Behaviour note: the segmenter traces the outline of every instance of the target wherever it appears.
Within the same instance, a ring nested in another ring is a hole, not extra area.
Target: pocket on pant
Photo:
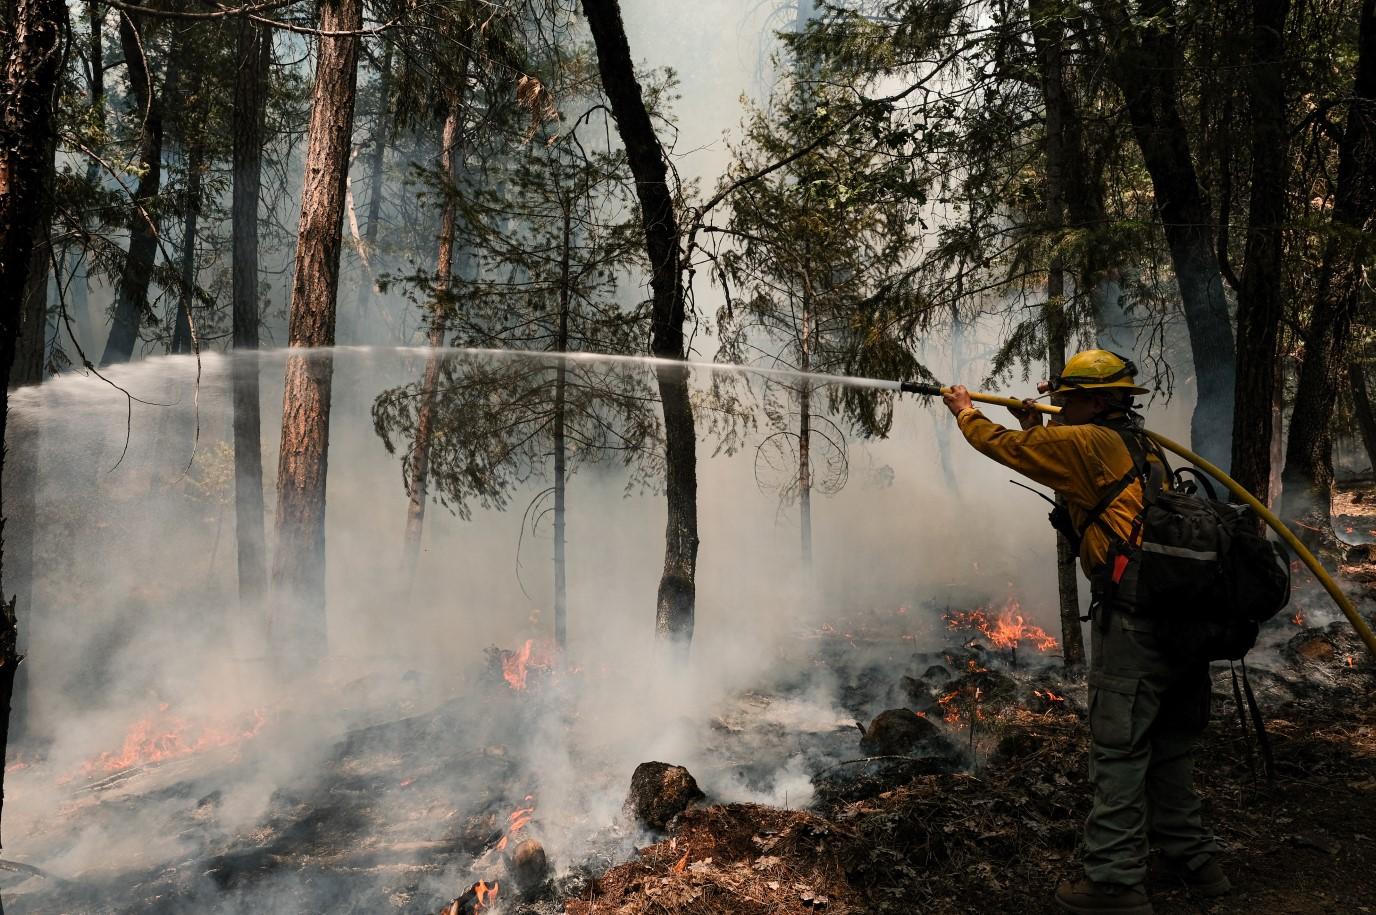
[[[1139,683],[1137,678],[1115,676],[1099,672],[1090,672],[1088,680],[1090,705],[1089,720],[1092,737],[1096,744],[1115,749],[1127,749],[1133,745],[1134,732],[1134,713]]]

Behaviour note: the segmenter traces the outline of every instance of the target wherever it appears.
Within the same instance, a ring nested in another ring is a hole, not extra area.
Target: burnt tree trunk
[[[1249,492],[1268,499],[1271,475],[1272,406],[1279,381],[1279,331],[1283,316],[1282,233],[1286,214],[1288,139],[1286,109],[1284,28],[1290,0],[1255,0],[1252,9],[1249,81],[1251,189],[1243,268],[1237,298],[1237,374],[1235,390],[1231,475]]]
[[[385,50],[379,78],[378,108],[375,116],[369,162],[369,196],[366,211],[366,223],[361,241],[360,259],[363,273],[358,285],[354,321],[357,327],[366,328],[365,318],[371,305],[376,284],[376,268],[372,262],[380,222],[385,156],[390,134],[389,106],[392,82],[392,67],[393,45],[384,38]]]
[[[1125,99],[1128,115],[1153,187],[1156,208],[1161,219],[1179,289],[1194,362],[1197,401],[1191,420],[1191,436],[1195,451],[1226,470],[1230,461],[1236,356],[1233,332],[1211,230],[1213,217],[1193,163],[1188,131],[1179,109],[1176,73],[1182,67],[1171,0],[1142,0],[1135,15],[1129,15],[1121,0],[1097,0],[1096,5],[1107,20],[1115,46],[1109,50],[1109,70]]]
[[[61,44],[67,7],[57,0],[14,0],[10,5],[4,54],[4,74],[0,89],[0,379],[8,379],[14,362],[21,325],[20,305],[27,282],[47,175],[53,166],[52,147],[62,51]],[[6,753],[15,674],[21,660],[17,643],[16,601],[6,597],[0,574],[0,761]],[[8,387],[0,384],[0,441],[4,443],[8,416]],[[3,771],[0,771],[0,814],[3,810]],[[4,449],[0,447],[0,478],[4,469]],[[4,510],[0,505],[0,536],[4,526]]]
[[[553,557],[554,563],[554,625],[556,646],[562,650],[567,645],[566,534],[566,458],[567,360],[562,356],[569,350],[569,313],[571,298],[572,196],[568,195],[563,198],[563,214],[559,301],[554,350],[560,355],[555,370],[554,413],[553,419],[554,533]]]
[[[651,271],[652,305],[652,354],[665,360],[685,360],[685,303],[679,231],[665,160],[637,82],[617,0],[582,0],[596,48],[602,84],[612,109],[636,184]],[[699,545],[697,508],[696,441],[687,367],[660,363],[655,369],[664,415],[666,443],[665,463],[667,508],[665,560],[657,598],[656,631],[685,650],[691,642],[694,619],[696,557]]]
[[[232,117],[232,331],[235,353],[232,363],[232,387],[238,589],[241,607],[256,613],[261,609],[267,578],[266,561],[258,356],[259,336],[259,301],[258,210],[260,197],[265,107],[271,57],[270,32],[244,18],[239,22],[237,41],[237,72]]]
[[[131,358],[139,337],[141,323],[148,310],[148,291],[157,254],[159,229],[152,205],[160,190],[163,141],[163,102],[153,83],[151,65],[144,51],[145,46],[128,15],[121,15],[119,29],[130,89],[137,106],[135,117],[142,125],[138,141],[138,161],[142,172],[136,185],[128,228],[130,239],[116,291],[111,329],[101,361],[102,365],[126,362]],[[177,58],[174,39],[170,52],[166,83],[176,81]]]
[[[1360,17],[1358,59],[1354,84],[1339,145],[1339,161],[1332,222],[1319,267],[1316,298],[1304,336],[1304,351],[1290,424],[1283,481],[1283,507],[1288,522],[1303,521],[1298,533],[1309,534],[1316,528],[1326,540],[1331,531],[1331,486],[1333,481],[1331,422],[1341,376],[1345,368],[1353,320],[1363,296],[1365,256],[1376,215],[1376,0],[1363,0]]]
[[[1073,117],[1065,83],[1063,61],[1063,27],[1055,11],[1055,4],[1044,0],[1032,0],[1029,7],[1045,105],[1045,134],[1047,226],[1057,233],[1065,228],[1065,176],[1067,165],[1068,123]],[[1084,667],[1085,655],[1079,610],[1078,583],[1075,551],[1067,537],[1056,532],[1056,562],[1064,663],[1067,668],[1076,669]],[[1063,371],[1069,334],[1065,310],[1065,284],[1066,264],[1059,254],[1054,254],[1048,268],[1047,299],[1043,309],[1047,346],[1049,377],[1056,377]],[[1058,505],[1064,499],[1057,495]]]
[[[320,0],[317,66],[310,121],[290,313],[289,344],[292,349],[286,367],[277,488],[276,534],[273,567],[275,604],[269,623],[273,647],[282,661],[312,664],[326,649],[325,562],[325,519],[328,446],[334,339],[341,235],[353,118],[362,13],[362,0]]]
[[[451,93],[443,126],[440,156],[440,168],[447,182],[438,240],[434,292],[428,337],[430,347],[419,394],[416,432],[407,475],[409,486],[404,548],[404,583],[409,592],[412,583],[421,545],[428,492],[429,463],[439,377],[443,360],[442,352],[452,304],[450,296],[457,214],[457,184],[463,157],[463,97],[461,89]]]

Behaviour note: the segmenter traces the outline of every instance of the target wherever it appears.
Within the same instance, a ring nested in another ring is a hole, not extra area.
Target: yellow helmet
[[[1122,390],[1134,394],[1145,394],[1149,391],[1133,383],[1136,367],[1131,360],[1106,350],[1092,349],[1077,353],[1067,361],[1061,374],[1052,378],[1053,394],[1065,394],[1083,390],[1104,389]]]

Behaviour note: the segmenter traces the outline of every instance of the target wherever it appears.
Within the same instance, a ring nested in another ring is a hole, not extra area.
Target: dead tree
[[[341,233],[355,100],[362,11],[362,0],[320,0],[318,50],[290,311],[289,344],[293,351],[287,360],[277,486],[276,545],[273,561],[274,608],[269,621],[271,642],[283,661],[311,663],[323,655],[326,645],[325,570],[325,507],[333,354],[328,350],[334,343]]]
[[[33,245],[42,228],[36,223],[42,212],[41,197],[53,160],[51,153],[66,7],[56,0],[14,0],[9,9],[4,57],[4,74],[0,89],[0,379],[8,379],[14,362],[21,325],[20,309],[29,274]],[[15,675],[21,659],[17,651],[16,601],[4,598],[3,578],[0,574],[0,759],[4,756],[8,741],[10,712]],[[4,442],[8,413],[8,387],[0,395],[0,442]],[[0,812],[3,808],[3,775],[0,771]],[[4,534],[4,511],[0,505],[0,534]],[[0,476],[4,469],[4,450],[0,447]]]
[[[270,33],[245,18],[239,23],[237,39],[237,67],[232,117],[232,331],[235,354],[232,364],[233,433],[235,460],[235,508],[238,582],[241,607],[260,610],[267,577],[263,495],[258,350],[259,342],[259,298],[258,212],[260,196],[267,86],[271,61]]]
[[[652,306],[651,352],[664,360],[685,360],[685,293],[681,264],[680,234],[665,158],[637,81],[617,0],[582,0],[596,48],[602,85],[609,100],[636,184],[651,272]],[[699,543],[697,510],[696,439],[686,366],[660,363],[655,369],[665,422],[665,474],[667,509],[665,560],[657,598],[656,628],[660,636],[679,643],[684,650],[691,641],[694,617],[696,559]]]

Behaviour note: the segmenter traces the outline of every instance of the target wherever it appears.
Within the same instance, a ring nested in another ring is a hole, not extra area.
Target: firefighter
[[[1215,898],[1232,888],[1217,860],[1218,844],[1202,823],[1200,800],[1193,787],[1194,746],[1208,719],[1211,688],[1207,661],[1183,660],[1164,651],[1150,615],[1096,603],[1092,613],[1089,683],[1092,805],[1084,830],[1084,879],[1059,886],[1055,896],[1060,908],[1071,912],[1150,915],[1152,907],[1144,888],[1150,847],[1159,849],[1165,868],[1198,895]],[[1144,451],[1134,455],[1127,444],[1138,437],[1119,433],[1141,422],[1133,412],[1133,395],[1147,393],[1135,381],[1132,362],[1106,350],[1088,350],[1071,357],[1061,375],[1039,389],[1062,399],[1062,413],[1048,426],[1030,406],[1013,411],[1022,429],[1005,429],[975,409],[966,387],[956,386],[942,396],[969,444],[986,456],[1059,493],[1067,505],[1072,538],[1078,538],[1081,567],[1093,582],[1105,573],[1113,542],[1128,542],[1143,506],[1144,485],[1158,477],[1144,473],[1154,459]]]

